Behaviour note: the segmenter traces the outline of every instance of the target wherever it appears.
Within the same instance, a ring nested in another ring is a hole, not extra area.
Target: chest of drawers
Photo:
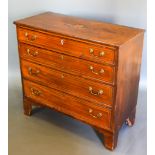
[[[136,108],[139,80],[144,30],[135,28],[131,28],[123,26],[83,19],[75,17],[67,16],[50,12],[46,12],[41,14],[13,22],[16,24],[18,45],[23,89],[23,101],[24,113],[27,115],[31,115],[32,111],[32,105],[45,106],[56,110],[89,124],[97,130],[103,135],[103,142],[106,148],[113,150],[117,144],[119,130],[125,121],[130,127],[134,124]]]

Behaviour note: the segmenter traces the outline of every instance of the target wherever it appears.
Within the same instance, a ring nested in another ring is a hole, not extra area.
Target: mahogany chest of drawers
[[[108,23],[82,19],[82,18],[67,16],[50,12],[46,12],[35,16],[16,21],[17,35],[23,90],[23,101],[24,113],[31,116],[32,106],[33,105],[45,106],[56,110],[89,124],[100,132],[103,136],[105,148],[112,150],[116,147],[119,130],[125,121],[130,127],[134,124],[138,91],[142,51],[144,30],[140,29],[127,27]]]

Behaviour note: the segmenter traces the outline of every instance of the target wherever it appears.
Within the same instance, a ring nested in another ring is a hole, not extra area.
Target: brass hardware
[[[31,56],[37,56],[38,54],[38,52],[36,51],[32,52],[34,51],[30,52],[30,49],[27,49],[27,54]]]
[[[103,50],[101,53],[100,51],[100,56],[104,56],[105,54],[105,52]]]
[[[31,89],[31,94],[37,96],[39,96],[41,93],[39,90],[32,88]]]
[[[62,56],[61,54],[61,60],[65,59],[64,58],[63,54]]]
[[[89,116],[90,115],[94,118],[101,118],[102,117],[102,113],[99,113],[96,115],[93,114],[93,111],[90,107],[88,111],[89,112]]]
[[[61,45],[65,44],[64,43],[64,40],[62,38],[61,40]]]
[[[62,74],[61,76],[62,80],[64,78],[64,74]]]
[[[37,76],[40,72],[41,71],[37,70],[34,72],[30,66],[28,69],[28,73],[31,75]]]
[[[91,48],[90,47],[89,53],[95,57],[97,57],[95,58],[101,57],[105,55],[105,52],[103,51],[102,50],[99,54],[99,56],[94,55],[94,50]]]
[[[94,52],[94,51],[91,47],[90,49],[90,54],[93,54]]]
[[[129,118],[127,118],[125,122],[125,124],[129,126],[130,127],[133,125]]]
[[[98,72],[100,73],[94,71],[94,67],[93,66],[89,66],[89,68],[92,72],[93,73],[97,75],[102,74],[104,73],[104,69],[102,69]]]
[[[104,69],[102,69],[101,68],[100,73],[104,73]]]
[[[28,41],[32,41],[36,40],[37,36],[35,35],[29,36],[29,35],[26,31],[25,36],[26,37]]]
[[[32,41],[36,40],[37,36],[35,35],[34,34],[31,38],[31,42]]]
[[[97,96],[98,95],[102,95],[103,94],[103,90],[102,89],[97,92],[94,92],[92,87],[90,85],[89,88],[89,92],[93,95]]]
[[[25,34],[25,37],[29,36],[28,35],[27,31]]]

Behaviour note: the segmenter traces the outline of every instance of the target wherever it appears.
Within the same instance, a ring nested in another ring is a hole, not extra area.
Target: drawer
[[[116,50],[114,47],[102,45],[98,45],[79,41],[66,38],[62,36],[50,35],[43,33],[42,33],[35,31],[27,30],[29,29],[18,28],[18,40],[26,43],[36,45],[42,47],[47,48],[51,50],[58,50],[60,53],[60,51],[65,54],[70,55],[77,57],[78,57],[92,61],[98,62],[100,63],[115,64],[116,54]]]
[[[111,86],[94,82],[85,79],[80,77],[71,75],[60,71],[55,70],[32,63],[22,60],[21,62],[22,70],[22,74],[24,78],[31,80],[35,82],[38,82],[42,84],[52,88],[57,89],[64,92],[87,100],[90,101],[94,102],[94,104],[97,103],[101,105],[105,105],[110,106],[112,105],[114,90],[115,89]]]
[[[25,80],[23,80],[25,96],[33,100],[38,103],[40,103],[44,105],[49,107],[54,108],[59,111],[74,117],[78,119],[88,123],[95,126],[106,129],[109,129],[110,127],[111,111],[108,109],[98,106],[93,105],[92,103],[66,94],[56,90],[42,86],[38,84]]]
[[[115,67],[104,65],[98,64],[93,62],[80,59],[62,54],[46,50],[25,44],[22,44],[22,42],[19,46],[20,55],[22,58],[36,62],[40,64],[43,64],[49,67],[55,68],[55,69],[63,71],[68,73],[77,75],[82,77],[100,82],[103,82],[113,84],[115,83]]]

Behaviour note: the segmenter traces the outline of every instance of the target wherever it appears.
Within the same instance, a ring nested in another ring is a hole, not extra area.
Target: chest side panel
[[[118,63],[117,80],[117,84],[116,99],[115,104],[113,109],[114,113],[113,114],[113,118],[114,122],[119,122],[115,124],[118,128],[120,128],[132,111],[136,108],[138,92],[139,83],[140,75],[141,59],[142,55],[143,41],[143,36],[144,34],[142,33],[128,42],[122,46],[120,47],[118,57]]]

